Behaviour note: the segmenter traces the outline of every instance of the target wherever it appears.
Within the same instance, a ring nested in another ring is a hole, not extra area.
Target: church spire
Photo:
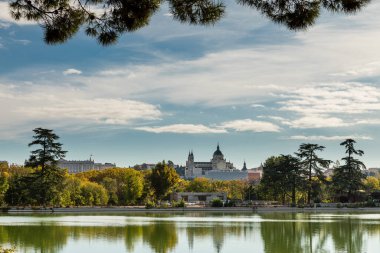
[[[247,171],[246,163],[244,159],[244,164],[242,170],[243,171]]]

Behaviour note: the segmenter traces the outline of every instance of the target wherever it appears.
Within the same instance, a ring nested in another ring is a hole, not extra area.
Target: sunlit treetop
[[[44,39],[47,44],[64,43],[79,31],[81,27],[85,28],[86,34],[96,38],[100,44],[105,45],[116,43],[119,36],[127,32],[132,32],[148,25],[153,14],[157,12],[163,3],[167,3],[174,20],[193,25],[212,25],[219,21],[225,14],[226,5],[222,1],[208,0],[10,0],[11,13],[14,19],[18,20],[22,18],[38,22],[44,30]],[[315,23],[322,9],[334,12],[351,13],[357,12],[372,0],[236,0],[240,5],[255,9],[274,22],[284,25],[291,30],[304,30]]]

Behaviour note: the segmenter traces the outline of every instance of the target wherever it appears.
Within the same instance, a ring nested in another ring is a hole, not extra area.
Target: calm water
[[[259,214],[215,214],[188,213],[180,214],[92,215],[0,215],[0,245],[16,245],[17,252],[102,253],[117,253],[121,252],[140,253],[166,253],[170,252],[187,253],[209,253],[220,252],[227,253],[266,252],[270,253],[345,252],[356,253],[371,252],[376,253],[380,252],[380,214],[293,214],[289,213]]]

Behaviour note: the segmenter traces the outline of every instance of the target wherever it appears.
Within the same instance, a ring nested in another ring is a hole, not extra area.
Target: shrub
[[[156,206],[155,202],[148,200],[145,204],[145,208],[148,209],[155,208]]]
[[[172,207],[178,208],[182,208],[186,207],[185,201],[182,199],[181,200],[177,202],[175,201],[172,202]]]
[[[225,207],[236,207],[236,202],[234,201],[228,201],[227,203],[226,201]]]
[[[213,199],[211,203],[211,206],[214,207],[223,207],[223,201],[219,199]]]
[[[169,208],[170,207],[168,202],[164,202],[160,203],[160,208]]]
[[[376,207],[376,204],[374,200],[372,199],[368,199],[366,203],[365,202],[365,207]]]

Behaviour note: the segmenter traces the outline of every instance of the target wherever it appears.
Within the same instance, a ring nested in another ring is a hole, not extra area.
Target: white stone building
[[[220,149],[219,144],[216,151],[213,154],[213,156],[210,162],[194,162],[194,155],[192,151],[188,154],[188,160],[186,161],[185,178],[210,177],[206,175],[212,174],[216,172],[225,172],[230,174],[236,172],[241,172],[240,170],[236,170],[231,162],[227,162],[223,154]]]
[[[103,163],[105,164],[99,163],[95,163],[90,157],[90,160],[78,161],[69,161],[64,159],[60,159],[57,164],[58,167],[64,169],[68,169],[69,174],[70,173],[78,173],[93,170],[100,170],[117,167],[116,166],[116,164],[112,163]]]

